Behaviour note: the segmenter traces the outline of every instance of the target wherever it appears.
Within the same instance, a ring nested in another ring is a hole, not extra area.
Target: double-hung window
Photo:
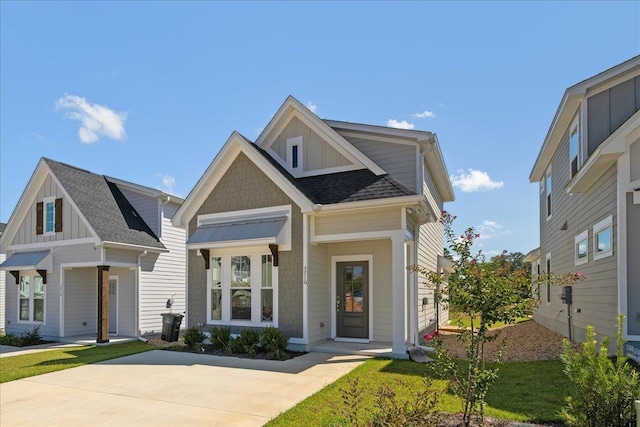
[[[44,322],[45,318],[45,289],[42,277],[36,274],[32,275],[21,275],[19,283],[19,309],[18,318],[19,322]]]
[[[43,217],[44,230],[44,234],[50,234],[55,233],[55,219],[56,215],[55,208],[55,197],[49,197],[44,199],[43,203],[44,207],[43,211],[44,219]]]
[[[209,308],[208,322],[215,324],[263,325],[267,324],[277,326],[277,269],[273,265],[273,257],[268,249],[264,250],[257,249],[223,250],[211,256],[208,278],[209,288],[207,304]]]
[[[612,215],[607,217],[593,226],[593,238],[594,242],[593,245],[594,255],[593,259],[596,260],[604,258],[613,255],[612,228]]]

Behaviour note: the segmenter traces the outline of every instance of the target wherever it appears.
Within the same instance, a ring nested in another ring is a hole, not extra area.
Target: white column
[[[405,333],[406,311],[406,251],[404,237],[404,231],[399,231],[393,233],[392,240],[392,332],[393,336],[392,345],[392,353],[406,355]]]

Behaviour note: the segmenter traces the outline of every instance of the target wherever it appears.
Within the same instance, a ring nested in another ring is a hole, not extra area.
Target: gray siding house
[[[236,132],[232,134],[173,218],[173,224],[187,229],[187,320],[189,326],[228,325],[235,333],[245,328],[277,327],[290,336],[292,347],[307,350],[318,344],[343,341],[366,345],[373,342],[388,344],[393,355],[405,357],[407,343],[417,343],[421,334],[447,321],[447,313],[435,304],[432,291],[406,266],[419,264],[434,271],[445,268],[442,227],[438,222],[444,202],[453,201],[454,195],[435,134],[321,119],[294,98],[289,96],[254,143]]]
[[[617,313],[626,314],[624,333],[629,341],[640,341],[640,55],[577,84],[566,90],[530,175],[530,181],[540,185],[540,247],[530,253],[527,260],[533,262],[534,272],[551,272],[556,275],[580,272],[587,279],[574,284],[571,307],[561,300],[561,287],[540,282],[540,304],[533,318],[544,326],[580,341],[584,340],[587,325],[593,325],[598,334],[614,337]]]
[[[6,290],[4,327],[7,332],[18,334],[40,325],[40,334],[47,340],[62,341],[94,340],[107,343],[112,336],[135,338],[148,333],[160,333],[162,326],[161,312],[166,312],[167,299],[174,298],[173,311],[184,312],[185,274],[184,230],[171,226],[171,220],[183,199],[157,190],[97,174],[43,157],[39,162],[0,239],[0,253],[7,255],[0,267]]]

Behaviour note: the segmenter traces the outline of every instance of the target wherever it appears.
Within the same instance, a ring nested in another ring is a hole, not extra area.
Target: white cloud
[[[317,108],[317,105],[313,104],[310,100],[309,102],[308,100],[307,107],[311,112],[315,113]]]
[[[419,118],[434,118],[436,114],[430,111],[426,110],[424,112],[420,113],[413,114],[414,117]]]
[[[504,226],[495,221],[491,220],[484,220],[483,223],[475,227],[476,232],[480,235],[478,239],[491,239],[497,236],[509,235],[513,232],[504,228]]]
[[[156,176],[160,178],[162,183],[162,187],[158,187],[156,188],[160,190],[170,194],[175,194],[175,178],[172,176],[168,174],[156,174]]]
[[[101,136],[120,141],[126,139],[126,134],[124,126],[127,117],[126,113],[113,111],[106,106],[90,103],[85,98],[74,95],[67,94],[56,101],[56,109],[62,109],[66,111],[65,116],[70,119],[77,120],[81,122],[78,135],[82,143],[88,144],[93,143],[99,140]]]
[[[459,170],[459,175],[451,175],[450,177],[452,185],[459,188],[464,192],[471,192],[496,189],[504,186],[504,182],[500,181],[492,181],[487,172],[472,169],[468,169],[468,174],[465,174],[464,170]]]
[[[394,119],[388,119],[386,125],[389,127],[400,129],[403,129],[410,130],[414,129],[414,124],[410,123],[405,120],[401,121],[398,121]]]

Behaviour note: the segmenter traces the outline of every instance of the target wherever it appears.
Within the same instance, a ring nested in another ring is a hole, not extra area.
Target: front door
[[[368,291],[369,285],[368,268],[368,261],[356,261],[354,262],[340,262],[336,263],[336,300],[336,328],[337,336],[343,338],[351,338],[368,339],[369,335],[369,298]]]
[[[117,287],[118,283],[117,279],[110,278],[109,283],[109,334],[116,335],[117,333],[117,314],[118,310],[117,303],[118,305],[117,292]]]

